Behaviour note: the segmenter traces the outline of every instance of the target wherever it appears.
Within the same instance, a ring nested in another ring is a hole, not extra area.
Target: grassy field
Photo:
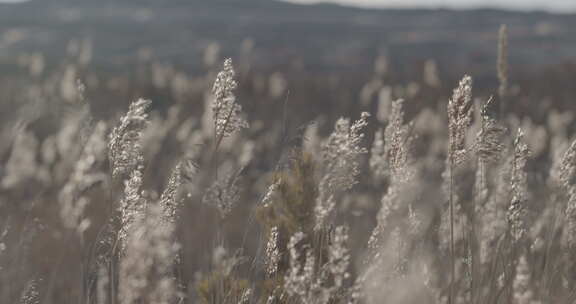
[[[0,20],[12,29],[2,31],[0,65],[0,303],[47,304],[297,303],[314,304],[359,303],[532,303],[574,303],[576,297],[576,155],[573,76],[574,64],[560,55],[572,49],[567,18],[542,13],[417,11],[374,11],[317,6],[299,17],[315,24],[307,36],[287,19],[302,7],[263,1],[253,15],[246,14],[257,2],[133,5],[119,8],[106,3],[93,10],[78,9],[83,5],[48,0],[45,4],[0,5]],[[179,32],[165,19],[147,24],[144,19],[171,16],[183,22],[194,4],[216,18],[196,19],[215,40],[186,36],[201,30],[193,24]],[[271,34],[250,20],[277,6],[285,9],[275,22],[264,18],[278,34]],[[420,23],[447,14],[465,24],[454,37],[449,29],[456,21],[425,28]],[[525,31],[545,19],[553,25],[546,34]],[[379,27],[387,28],[384,40],[369,45]],[[482,31],[463,21],[475,15]],[[15,15],[25,6],[32,11],[26,18]],[[374,51],[383,43],[390,46],[389,52]],[[255,36],[249,39],[242,33],[253,30]],[[494,26],[507,19],[511,26]],[[293,50],[283,43],[301,45]],[[532,47],[535,40],[546,47]],[[182,57],[189,46],[191,56]],[[137,31],[138,21],[146,32]]]

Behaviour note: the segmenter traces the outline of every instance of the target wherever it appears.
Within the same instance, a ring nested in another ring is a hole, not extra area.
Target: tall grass
[[[90,113],[83,86],[79,84],[71,107],[59,104],[67,113],[49,130],[41,130],[37,112],[26,116],[2,139],[0,181],[0,303],[96,303],[100,304],[173,303],[296,303],[317,304],[358,303],[573,303],[576,299],[575,259],[576,203],[576,146],[572,138],[572,116],[563,123],[542,127],[505,111],[504,103],[515,103],[508,76],[506,27],[500,30],[497,101],[491,97],[474,98],[471,76],[464,76],[439,110],[424,109],[406,116],[405,109],[413,100],[386,98],[374,103],[378,114],[353,113],[330,124],[312,123],[299,128],[289,126],[289,100],[284,101],[283,114],[272,127],[250,117],[248,102],[237,99],[238,77],[231,60],[225,60],[222,71],[209,77],[215,84],[202,86],[207,99],[202,116],[189,116],[182,102],[163,112],[156,105],[160,102],[137,98],[119,118],[97,121]]]

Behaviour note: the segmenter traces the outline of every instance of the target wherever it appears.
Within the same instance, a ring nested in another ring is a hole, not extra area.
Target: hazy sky
[[[545,10],[557,12],[576,12],[576,0],[284,0],[284,1],[300,3],[307,3],[330,2],[363,7],[433,7],[456,8],[475,8],[479,7],[486,8],[502,8],[524,10]],[[19,2],[28,0],[0,0],[0,2]]]
[[[481,7],[502,8],[526,10],[546,10],[560,12],[568,12],[566,11],[576,12],[576,0],[289,0],[287,1],[302,3],[330,2],[368,7],[443,7],[462,8]]]

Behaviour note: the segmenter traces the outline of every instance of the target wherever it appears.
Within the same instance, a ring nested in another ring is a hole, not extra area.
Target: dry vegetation
[[[40,303],[133,304],[204,303],[208,304],[287,303],[323,304],[348,303],[573,303],[576,299],[576,145],[572,138],[573,113],[550,111],[548,122],[538,125],[509,111],[515,100],[509,89],[506,28],[501,28],[497,78],[501,80],[494,96],[474,97],[473,77],[465,76],[436,111],[428,107],[407,118],[403,107],[412,100],[392,99],[384,87],[369,111],[322,126],[319,121],[294,128],[288,122],[291,115],[289,97],[277,99],[283,113],[271,123],[250,120],[246,109],[251,101],[237,99],[238,78],[231,60],[226,60],[218,74],[206,76],[214,84],[193,87],[206,93],[204,107],[190,107],[180,93],[187,92],[186,82],[175,76],[170,79],[177,102],[166,110],[145,99],[134,100],[120,117],[98,121],[92,113],[85,86],[67,70],[44,83],[31,85],[23,96],[32,101],[15,106],[1,125],[0,149],[0,303]],[[425,79],[432,85],[440,81],[429,66]]]

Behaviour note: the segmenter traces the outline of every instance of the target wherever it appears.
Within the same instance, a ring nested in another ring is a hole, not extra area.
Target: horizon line
[[[527,13],[536,12],[541,12],[559,14],[576,14],[576,5],[572,8],[559,7],[557,8],[544,7],[531,5],[524,7],[517,5],[510,5],[484,4],[478,5],[472,4],[468,5],[456,4],[422,4],[408,5],[396,3],[389,4],[379,3],[381,4],[360,2],[361,3],[353,3],[349,0],[279,0],[277,1],[303,5],[314,5],[325,4],[336,5],[344,7],[348,7],[366,9],[402,9],[409,10],[413,9],[450,10],[462,11],[469,10],[498,10],[514,12],[523,12]]]

